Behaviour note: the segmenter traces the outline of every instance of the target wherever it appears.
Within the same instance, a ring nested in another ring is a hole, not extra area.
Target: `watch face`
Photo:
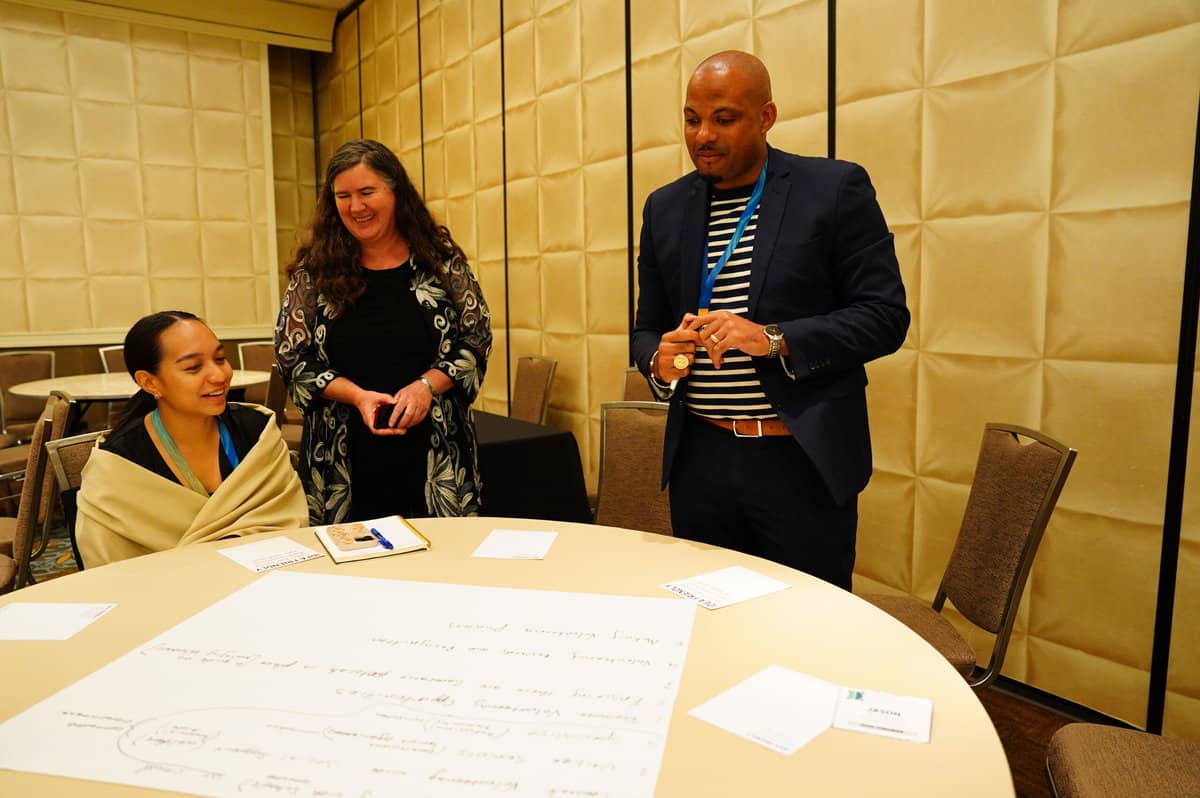
[[[783,334],[781,328],[774,324],[769,324],[764,327],[764,333],[769,338],[782,338]]]

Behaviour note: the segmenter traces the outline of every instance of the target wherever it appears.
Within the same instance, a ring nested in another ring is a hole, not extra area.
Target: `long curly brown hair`
[[[339,313],[363,294],[366,284],[361,264],[359,243],[342,223],[333,192],[333,181],[341,172],[364,163],[389,185],[395,195],[395,224],[397,232],[407,241],[416,268],[425,271],[447,287],[448,277],[444,264],[457,256],[465,259],[465,255],[445,226],[436,223],[396,155],[379,141],[360,139],[345,142],[331,156],[308,234],[286,270],[289,277],[301,268],[309,273],[318,291]]]

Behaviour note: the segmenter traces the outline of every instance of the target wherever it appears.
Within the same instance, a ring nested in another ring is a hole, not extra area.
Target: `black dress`
[[[410,289],[413,267],[408,263],[387,270],[364,270],[367,286],[363,294],[330,325],[326,347],[331,363],[339,373],[363,389],[392,394],[420,377],[434,360],[434,342],[414,293]],[[430,425],[427,418],[403,435],[376,436],[357,417],[351,426],[350,445],[351,514],[356,521],[394,514],[417,517],[428,515],[424,494],[428,453],[430,448]]]

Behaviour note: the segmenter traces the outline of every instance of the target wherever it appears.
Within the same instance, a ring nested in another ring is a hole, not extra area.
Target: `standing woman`
[[[397,513],[408,516],[459,516],[479,513],[479,485],[474,428],[467,410],[479,392],[491,346],[490,316],[478,284],[449,230],[434,221],[396,156],[378,141],[356,140],[345,143],[331,156],[308,238],[288,268],[290,280],[275,330],[276,360],[293,401],[305,414],[299,465],[312,525],[366,519]]]
[[[165,311],[141,318],[123,340],[126,366],[139,388],[112,431],[101,437],[83,469],[78,502],[77,540],[83,564],[88,568],[181,545],[304,526],[307,521],[303,493],[273,415],[263,407],[226,402],[233,372],[219,339],[200,319],[185,311]]]

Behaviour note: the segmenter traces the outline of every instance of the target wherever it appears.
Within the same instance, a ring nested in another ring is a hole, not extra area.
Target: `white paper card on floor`
[[[481,587],[273,571],[0,726],[0,767],[203,795],[306,793],[446,796],[501,791],[508,795],[595,794],[653,796],[695,613],[694,605],[674,600]]]

